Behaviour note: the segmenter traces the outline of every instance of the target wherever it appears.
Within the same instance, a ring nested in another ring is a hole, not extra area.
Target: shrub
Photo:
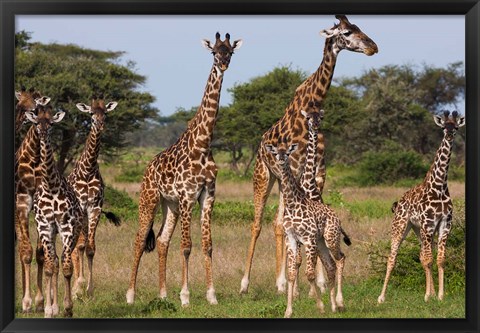
[[[120,191],[110,186],[105,186],[104,203],[104,210],[110,210],[121,218],[122,221],[136,217],[138,206],[128,194],[124,191]]]
[[[144,166],[130,166],[126,168],[122,167],[121,173],[115,177],[115,181],[118,182],[137,183],[141,182],[144,174],[145,168]]]
[[[421,155],[412,151],[383,151],[379,152],[368,152],[363,155],[363,158],[359,165],[360,177],[357,179],[360,186],[365,186],[380,184],[392,184],[397,181],[404,178],[422,178],[428,170],[428,166],[423,163]]]

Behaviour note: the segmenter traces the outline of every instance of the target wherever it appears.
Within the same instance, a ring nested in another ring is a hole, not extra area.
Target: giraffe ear
[[[118,102],[114,101],[113,102],[109,102],[106,106],[106,112],[109,112],[114,110],[118,104]]]
[[[243,40],[241,39],[237,40],[235,40],[233,44],[233,50],[237,51],[243,44]]]
[[[458,118],[457,119],[457,123],[458,127],[461,127],[465,125],[465,117],[463,116]]]
[[[435,115],[433,117],[436,125],[443,128],[444,126],[444,120],[441,116]]]
[[[76,106],[80,111],[85,112],[91,112],[91,107],[83,103],[77,103]]]
[[[338,35],[339,31],[338,28],[333,28],[335,29],[325,29],[321,30],[319,34],[323,37],[328,38],[330,38],[334,36]]]
[[[269,144],[265,144],[265,148],[267,151],[268,152],[269,152],[275,155],[277,152],[277,150],[273,145]]]
[[[292,146],[291,144],[287,152],[287,155],[289,155],[293,152],[298,148],[298,144],[297,143],[293,143]]]
[[[213,51],[213,46],[212,46],[210,41],[206,39],[203,39],[201,42],[202,44],[207,50],[212,51]]]
[[[37,123],[37,117],[34,112],[30,111],[26,111],[25,114],[26,118],[31,122],[35,124]]]
[[[35,101],[37,105],[40,105],[44,106],[48,104],[51,99],[51,98],[46,96],[42,96],[42,97],[35,99]]]
[[[15,95],[18,101],[19,99],[20,101],[21,93],[22,95],[21,91],[15,91]]]
[[[53,115],[52,122],[57,123],[61,121],[64,117],[66,113],[64,112],[66,111],[61,111],[57,112],[54,116]]]

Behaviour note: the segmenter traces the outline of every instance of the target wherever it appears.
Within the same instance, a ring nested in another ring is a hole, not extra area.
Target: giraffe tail
[[[346,245],[349,246],[352,244],[350,239],[347,233],[345,232],[343,228],[341,228],[341,233],[342,233],[344,237],[343,239]]]
[[[152,222],[146,241],[144,251],[148,253],[153,251],[155,248],[156,242],[155,238],[155,234],[153,230],[153,224]]]
[[[113,213],[114,212],[110,212],[104,211],[102,209],[102,212],[110,222],[114,224],[115,226],[119,226],[121,223],[121,222],[120,218]]]

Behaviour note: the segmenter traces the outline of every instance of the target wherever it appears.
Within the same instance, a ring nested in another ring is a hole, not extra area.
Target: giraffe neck
[[[282,167],[282,178],[281,182],[282,186],[282,193],[284,202],[287,207],[294,207],[297,202],[298,202],[300,198],[304,197],[304,192],[299,186],[292,172],[288,162],[285,162]]]
[[[33,124],[28,131],[25,137],[20,146],[16,152],[16,163],[21,161],[22,163],[29,162],[35,165],[39,163],[40,157],[40,147],[38,134],[36,129]]]
[[[85,177],[95,172],[98,167],[97,161],[99,153],[100,147],[100,143],[101,131],[96,128],[96,126],[92,125],[85,147],[80,157],[75,166],[74,171],[75,173],[83,175]]]
[[[220,94],[223,81],[223,74],[213,65],[205,89],[201,104],[194,117],[189,124],[189,131],[192,135],[190,140],[188,141],[191,149],[199,149],[204,151],[209,149],[212,140],[214,127],[215,125],[219,107]]]
[[[428,173],[426,177],[427,184],[433,188],[443,188],[447,183],[449,163],[450,161],[453,143],[453,141],[447,140],[445,136],[435,156],[434,160]]]
[[[300,182],[301,186],[310,199],[317,199],[321,196],[317,188],[315,176],[315,166],[316,154],[318,139],[318,129],[309,127],[309,138],[306,151],[306,156],[304,168],[301,178]]]
[[[60,188],[61,182],[61,177],[55,164],[53,154],[53,150],[51,147],[49,134],[45,139],[40,139],[40,151],[41,159],[40,163],[41,169],[41,174],[42,184],[47,185],[49,190],[52,192],[56,192]]]
[[[325,43],[322,62],[316,71],[309,77],[296,89],[294,98],[292,102],[297,108],[296,112],[303,106],[308,104],[308,102],[313,100],[320,101],[324,99],[331,84],[337,59],[338,54],[341,50],[336,46],[334,38],[327,38]],[[288,109],[294,109],[293,107]]]

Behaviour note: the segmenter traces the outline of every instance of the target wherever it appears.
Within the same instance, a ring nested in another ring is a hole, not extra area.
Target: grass
[[[136,299],[134,305],[127,305],[125,297],[129,282],[135,235],[137,231],[139,184],[115,180],[123,170],[114,164],[100,166],[108,187],[105,208],[121,216],[122,224],[119,228],[102,221],[97,230],[94,269],[95,294],[93,300],[83,295],[74,301],[74,318],[282,318],[286,305],[286,295],[277,295],[275,285],[275,246],[272,222],[278,203],[278,190],[275,186],[268,200],[261,232],[257,242],[248,295],[238,295],[250,237],[250,227],[253,220],[253,188],[251,182],[231,178],[218,180],[212,226],[214,282],[219,303],[215,306],[209,305],[205,298],[206,293],[204,263],[201,247],[201,236],[198,204],[194,211],[192,225],[192,252],[190,258],[190,307],[182,309],[179,297],[181,282],[180,228],[176,228],[170,246],[167,265],[167,284],[168,296],[166,300],[158,299],[158,257],[156,251],[142,256],[138,275]],[[445,301],[432,300],[424,303],[424,277],[417,261],[410,270],[407,262],[394,271],[384,304],[378,306],[377,299],[383,283],[384,263],[380,263],[378,271],[372,268],[372,248],[381,256],[388,256],[388,244],[392,214],[390,208],[393,201],[398,200],[407,188],[406,186],[388,186],[356,187],[341,181],[353,173],[351,169],[331,168],[329,172],[325,192],[325,201],[333,207],[341,219],[343,227],[349,234],[353,244],[349,247],[341,245],[346,257],[343,290],[346,312],[331,313],[327,295],[322,295],[327,311],[323,314],[318,313],[313,300],[308,297],[308,284],[304,275],[304,263],[300,273],[300,297],[294,301],[293,318],[465,318],[465,286],[461,270],[446,283]],[[24,318],[42,318],[42,313],[22,314],[21,309],[21,281],[18,257],[16,263],[16,316]],[[457,209],[464,202],[464,182],[449,182],[449,188]],[[418,254],[419,247],[415,240],[402,251],[413,256]],[[462,246],[462,229],[449,241],[448,246]],[[149,150],[142,155],[139,163],[146,163],[156,152]],[[60,277],[60,309],[63,310],[63,279]],[[31,228],[32,244],[36,243],[36,232],[32,222]],[[447,260],[463,260],[447,251]],[[457,219],[464,220],[464,211],[456,209]],[[153,230],[158,233],[160,216],[157,216]],[[132,155],[128,163],[136,164],[140,157]],[[36,273],[36,265],[32,265],[32,282]]]

